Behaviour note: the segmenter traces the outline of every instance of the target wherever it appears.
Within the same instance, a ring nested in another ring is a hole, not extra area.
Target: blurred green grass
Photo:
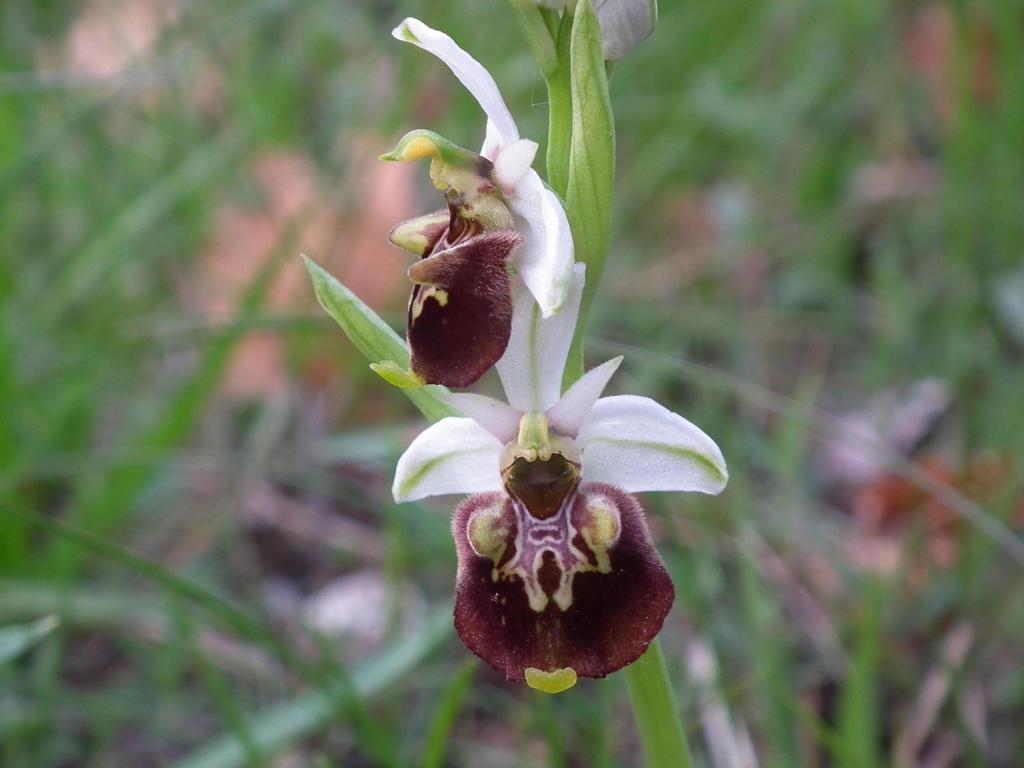
[[[502,2],[263,1],[177,2],[164,20],[143,0],[6,3],[0,13],[0,628],[20,650],[0,662],[0,764],[13,766],[224,765],[635,765],[640,758],[622,687],[614,677],[548,700],[475,667],[446,624],[455,566],[445,504],[394,506],[388,491],[394,460],[421,421],[401,395],[384,388],[311,300],[287,303],[274,298],[314,220],[330,218],[328,244],[347,258],[386,235],[368,210],[371,159],[410,127],[430,127],[469,147],[481,140],[483,117],[446,71],[390,41],[389,29],[406,14],[445,29],[494,71],[525,136],[541,137],[547,120],[543,86]],[[616,389],[653,395],[691,418],[719,440],[733,473],[729,490],[717,499],[652,495],[644,500],[680,597],[662,636],[698,760],[719,767],[751,744],[759,765],[1018,765],[1022,750],[1024,607],[1019,519],[1024,402],[1022,306],[1024,302],[1024,7],[1010,0],[932,1],[689,0],[663,4],[657,33],[614,70],[611,86],[619,137],[617,208],[606,278],[591,320],[590,358],[626,352]],[[836,419],[929,378],[945,383],[951,412],[913,447],[882,445]],[[382,597],[344,612],[346,632],[335,637],[308,612],[326,587],[369,573]],[[284,154],[314,168],[314,190],[282,215],[259,163]],[[225,240],[243,250],[229,265],[228,303],[213,312],[195,290],[225,276],[208,266]],[[828,459],[839,446],[875,462],[877,475],[844,489]],[[236,370],[252,338],[270,339],[279,386],[263,386],[264,368]],[[404,275],[371,273],[385,316],[400,323]],[[437,204],[422,172],[413,181],[417,208]],[[883,503],[884,526],[862,516],[865,492]],[[118,40],[151,42],[118,64]],[[57,628],[33,635],[31,622],[52,614]],[[941,457],[951,471],[932,473],[922,456]],[[241,397],[226,384],[233,375],[253,386]],[[225,231],[224,210],[249,215]],[[271,236],[245,240],[265,220]]]

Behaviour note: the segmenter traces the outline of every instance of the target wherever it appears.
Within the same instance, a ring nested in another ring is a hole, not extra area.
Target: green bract
[[[338,324],[353,343],[368,360],[383,365],[388,371],[408,369],[409,353],[405,343],[378,315],[336,279],[309,258],[304,256],[304,261],[313,283],[316,295],[321,305]],[[456,412],[442,400],[443,387],[423,387],[402,390],[427,418],[435,421]]]
[[[571,228],[578,258],[587,265],[588,275],[587,285],[582,301],[580,322],[577,328],[567,370],[567,384],[582,374],[582,339],[586,321],[593,298],[601,279],[607,254],[614,178],[615,141],[614,120],[608,93],[608,83],[601,51],[601,29],[589,2],[583,0],[577,8],[573,23],[570,45],[571,64],[572,131],[569,152],[567,203]]]

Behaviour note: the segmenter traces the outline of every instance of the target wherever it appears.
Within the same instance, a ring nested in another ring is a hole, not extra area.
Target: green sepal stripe
[[[475,453],[477,449],[469,449],[465,450],[455,450],[429,459],[414,470],[396,490],[396,498],[407,499],[418,485],[426,478],[428,474],[439,466],[463,455]]]
[[[728,480],[728,474],[712,459],[705,454],[695,450],[669,444],[652,441],[618,438],[599,438],[592,438],[591,443],[602,443],[619,447],[663,453],[678,459],[690,461],[707,470],[712,477],[724,488]]]

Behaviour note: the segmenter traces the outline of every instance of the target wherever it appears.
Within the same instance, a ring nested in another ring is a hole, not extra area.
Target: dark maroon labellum
[[[412,369],[425,383],[459,387],[469,386],[498,361],[507,347],[511,330],[512,302],[511,285],[507,267],[508,258],[522,239],[513,229],[482,229],[478,222],[463,215],[466,211],[460,196],[449,194],[450,220],[442,236],[437,236],[435,227],[422,232],[427,248],[421,260],[409,268],[409,275],[415,284],[408,305],[407,331]]]
[[[549,672],[570,667],[581,677],[603,677],[638,659],[659,631],[675,597],[672,582],[652,544],[641,507],[632,496],[606,484],[582,484],[555,515],[540,519],[528,512],[523,504],[499,492],[469,497],[455,512],[453,526],[459,560],[455,626],[467,647],[511,680],[521,680],[529,667]]]

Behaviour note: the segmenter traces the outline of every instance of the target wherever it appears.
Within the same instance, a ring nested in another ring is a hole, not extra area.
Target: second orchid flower
[[[538,145],[519,136],[518,129],[489,72],[445,34],[410,17],[393,31],[394,37],[424,49],[441,59],[474,96],[487,116],[485,140],[479,154],[461,148],[432,132],[420,130],[407,134],[384,160],[430,159],[433,185],[444,192],[448,209],[402,223],[392,231],[391,241],[422,258],[408,270],[414,285],[407,318],[407,333],[411,354],[412,382],[462,387],[472,384],[502,356],[509,340],[513,299],[525,287],[546,318],[558,312],[564,303],[573,261],[571,232],[562,205],[531,167]]]

